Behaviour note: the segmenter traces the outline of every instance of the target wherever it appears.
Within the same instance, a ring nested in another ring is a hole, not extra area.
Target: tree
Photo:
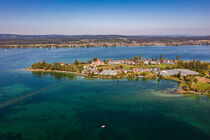
[[[106,65],[107,63],[106,59],[105,58],[103,61]]]
[[[146,76],[148,74],[146,72],[142,72],[141,74],[142,76]]]
[[[180,60],[180,56],[176,56],[176,60],[180,61],[178,60]]]
[[[194,81],[195,83],[199,81],[198,80],[197,78],[194,78]]]
[[[75,59],[74,64],[77,65],[78,65],[78,63],[77,59]]]
[[[135,80],[137,83],[139,80],[138,76]]]
[[[91,71],[89,74],[88,72],[88,77],[93,77],[94,75],[93,71],[92,73]]]
[[[83,70],[83,66],[81,64],[79,67],[79,72],[81,73]]]
[[[170,67],[168,66],[166,66],[165,69],[170,69]]]
[[[103,68],[100,68],[98,69],[100,73],[101,72],[103,71]]]
[[[138,59],[138,57],[136,55],[134,58],[135,63]]]
[[[44,59],[42,61],[42,65],[46,65],[44,64],[46,63]]]
[[[138,57],[140,61],[142,58],[142,56],[140,55]]]
[[[163,59],[162,55],[160,55],[160,56],[160,60],[162,63]]]
[[[91,64],[92,62],[92,60],[88,60],[88,64]]]
[[[152,77],[153,80],[157,79],[157,77],[158,76],[154,75]]]
[[[94,56],[93,61],[96,62],[97,60],[96,56],[95,58]]]
[[[181,81],[181,71],[179,71],[178,76],[178,77]]]
[[[159,71],[157,76],[160,76],[160,71]]]
[[[165,79],[164,78],[164,76],[163,75],[159,75],[159,80]]]

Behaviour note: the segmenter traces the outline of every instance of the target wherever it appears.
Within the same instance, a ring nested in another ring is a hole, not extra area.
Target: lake
[[[186,96],[178,95],[173,93],[177,86],[177,82],[164,80],[159,81],[155,80],[144,80],[140,79],[134,80],[102,80],[98,79],[92,80],[71,74],[55,73],[46,73],[25,71],[24,68],[29,66],[35,61],[40,61],[44,59],[48,62],[66,62],[71,63],[76,59],[80,61],[85,61],[94,57],[105,59],[109,58],[117,60],[131,57],[141,54],[143,58],[155,58],[162,54],[164,58],[174,59],[178,55],[184,60],[190,60],[197,59],[210,62],[210,46],[183,46],[181,47],[120,47],[98,48],[65,48],[53,49],[49,48],[7,49],[0,49],[0,140],[65,140],[69,139],[74,140],[167,140],[205,140],[210,139],[210,98],[203,96]],[[105,124],[105,128],[100,127]]]

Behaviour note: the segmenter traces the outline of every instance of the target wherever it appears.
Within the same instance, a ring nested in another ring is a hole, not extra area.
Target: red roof
[[[132,68],[132,71],[138,71],[140,69],[136,68]]]
[[[102,61],[99,60],[101,59],[97,59],[97,61],[93,62],[92,61],[92,65],[104,65],[104,62]]]

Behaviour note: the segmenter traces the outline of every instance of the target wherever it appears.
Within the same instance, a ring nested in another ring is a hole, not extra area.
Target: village
[[[180,71],[182,75],[189,75],[187,74],[194,75],[198,74],[200,73],[196,72],[189,70],[181,70],[183,69],[176,70],[178,69],[170,70],[165,70],[166,68],[170,69],[174,64],[178,63],[178,60],[175,60],[163,59],[161,63],[161,61],[156,59],[156,60],[143,59],[139,60],[128,59],[120,60],[112,60],[110,59],[102,61],[100,59],[96,59],[90,64],[84,65],[83,69],[82,74],[86,74],[91,73],[95,75],[117,75],[121,73],[125,73],[125,74],[133,72],[134,73],[152,72],[152,73],[156,74],[160,73],[162,75],[172,75],[180,73],[178,72]]]

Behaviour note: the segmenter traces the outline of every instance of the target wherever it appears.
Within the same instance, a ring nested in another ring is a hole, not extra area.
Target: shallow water
[[[175,139],[196,139],[203,140],[210,139],[210,99],[203,96],[182,96],[174,94],[170,94],[177,86],[177,82],[162,80],[159,82],[155,80],[133,80],[129,81],[125,80],[102,80],[98,79],[92,80],[86,80],[79,76],[69,74],[49,73],[38,73],[26,72],[23,68],[29,66],[35,61],[39,61],[45,58],[47,62],[52,62],[57,61],[62,62],[73,62],[76,57],[79,60],[87,60],[93,57],[118,59],[130,57],[140,54],[145,58],[157,57],[162,53],[164,57],[173,58],[177,55],[186,60],[199,59],[206,61],[210,61],[210,46],[204,47],[189,47],[154,47],[150,48],[146,47],[137,47],[131,48],[127,47],[121,48],[83,48],[51,49],[7,49],[9,50],[0,49],[0,104],[10,101],[7,105],[0,106],[0,139],[35,139],[47,139],[51,140],[55,139],[88,140],[114,140],[119,139],[123,140],[156,139]],[[102,130],[101,125],[107,125]],[[21,98],[19,100],[12,100]]]

